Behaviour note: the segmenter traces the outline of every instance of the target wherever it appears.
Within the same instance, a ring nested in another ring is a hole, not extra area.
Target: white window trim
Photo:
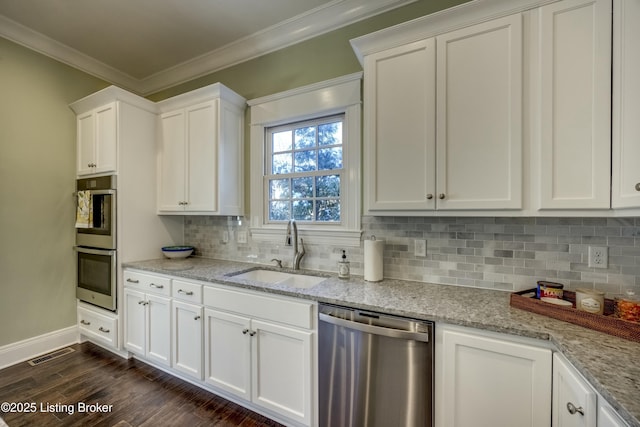
[[[362,233],[361,226],[361,82],[363,73],[360,72],[303,87],[248,101],[251,112],[250,147],[250,211],[252,239],[256,241],[283,241],[286,225],[265,223],[264,183],[263,178],[265,170],[265,130],[270,127],[327,115],[344,113],[344,130],[346,139],[344,173],[345,181],[343,189],[343,217],[340,225],[298,223],[300,237],[307,239],[309,243],[359,247]]]

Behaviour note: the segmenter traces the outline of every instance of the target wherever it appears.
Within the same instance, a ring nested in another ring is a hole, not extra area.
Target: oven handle
[[[83,253],[98,255],[107,255],[111,256],[115,255],[116,251],[115,250],[105,249],[96,249],[79,246],[74,246],[74,250],[78,252]]]

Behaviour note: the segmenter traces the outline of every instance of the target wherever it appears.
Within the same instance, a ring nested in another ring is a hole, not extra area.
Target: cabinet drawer
[[[84,307],[78,306],[78,318],[79,332],[87,337],[97,339],[106,343],[113,347],[117,346],[117,319],[94,311]]]
[[[169,278],[135,272],[129,271],[124,271],[124,285],[145,292],[150,292],[166,296],[171,296],[171,284]]]
[[[194,283],[177,280],[174,279],[172,285],[172,294],[173,298],[181,300],[198,304],[202,304],[202,285]]]
[[[260,318],[278,322],[306,329],[312,329],[314,324],[313,317],[314,312],[313,307],[313,303],[307,302],[287,300],[287,299],[242,292],[214,287],[205,287],[203,293],[204,305],[214,308],[221,309],[238,313],[248,315],[254,318]]]

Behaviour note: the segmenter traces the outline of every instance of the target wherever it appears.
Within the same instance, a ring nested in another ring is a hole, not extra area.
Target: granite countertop
[[[509,292],[388,279],[374,283],[364,281],[361,276],[352,276],[349,280],[340,279],[334,274],[303,270],[298,273],[326,276],[327,280],[311,288],[303,289],[233,278],[237,273],[257,268],[274,269],[265,265],[200,258],[188,258],[183,260],[162,259],[125,263],[123,267],[203,281],[231,285],[244,288],[380,312],[544,340],[549,341],[572,363],[595,388],[631,426],[640,427],[640,344],[568,323],[518,309],[509,306]]]

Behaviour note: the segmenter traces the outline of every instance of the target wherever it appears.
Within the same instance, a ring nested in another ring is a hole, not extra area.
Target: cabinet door
[[[174,342],[173,349],[173,368],[179,371],[198,379],[202,379],[202,353],[203,349],[202,342],[203,338],[202,331],[203,320],[202,319],[202,307],[177,301],[173,301],[173,338]]]
[[[469,27],[437,37],[437,209],[520,209],[522,205],[522,147],[523,143],[522,120],[522,82],[523,78],[522,59],[522,16],[518,14]]]
[[[248,401],[251,401],[250,385],[250,357],[251,347],[250,322],[248,318],[205,308],[205,382],[234,394]]]
[[[95,157],[95,117],[92,112],[88,112],[77,117],[77,175],[84,175],[93,173],[93,165]]]
[[[392,210],[417,210],[434,209],[435,202],[435,41],[430,39],[368,55],[365,59],[365,69],[364,96],[367,101],[364,106],[365,158],[365,201],[367,211]]]
[[[613,63],[613,127],[612,131],[613,141],[612,207],[619,208],[640,207],[640,168],[637,163],[640,158],[640,121],[637,116],[640,109],[640,53],[637,43],[640,38],[640,1],[634,0],[616,0],[614,4]]]
[[[158,194],[158,212],[180,212],[184,210],[184,204],[186,200],[185,192],[186,178],[185,137],[185,123],[183,110],[163,114],[160,118],[161,128],[161,141],[159,149],[159,171]]]
[[[628,427],[628,424],[623,420],[620,417],[616,412],[602,397],[598,396],[597,425],[599,427]]]
[[[170,299],[158,296],[146,294],[147,322],[147,351],[146,356],[147,358],[163,365],[170,366],[171,357],[171,316]]]
[[[186,210],[214,212],[218,210],[218,194],[217,190],[218,184],[218,137],[217,133],[218,125],[217,120],[218,100],[197,105],[186,109],[188,171],[187,176],[187,201]]]
[[[442,344],[436,348],[440,355],[439,370],[437,374],[436,399],[440,399],[436,413],[440,426],[517,426],[521,427],[530,426],[548,427],[551,416],[551,382],[552,358],[550,350],[454,330],[445,329],[440,332],[442,336]]]
[[[116,171],[117,167],[117,104],[113,102],[95,110],[95,127],[96,135],[95,140],[96,144],[94,161],[96,165],[94,169],[95,173],[111,172]]]
[[[552,424],[553,427],[596,427],[597,396],[595,390],[561,357],[555,352],[553,359],[553,407],[552,411],[553,415]]]
[[[145,328],[146,322],[145,295],[140,292],[125,288],[124,293],[125,326],[124,347],[128,350],[144,357],[146,353],[146,333]]]
[[[252,401],[275,412],[306,425],[310,425],[313,418],[312,413],[312,391],[314,386],[312,382],[313,375],[312,342],[313,333],[284,327],[269,323],[253,320],[251,324],[251,329],[254,334],[252,338]]]
[[[540,9],[540,86],[541,90],[540,109],[540,133],[539,137],[541,162],[538,174],[540,181],[540,209],[605,208],[610,207],[611,111],[611,0],[565,0],[545,6]]]

